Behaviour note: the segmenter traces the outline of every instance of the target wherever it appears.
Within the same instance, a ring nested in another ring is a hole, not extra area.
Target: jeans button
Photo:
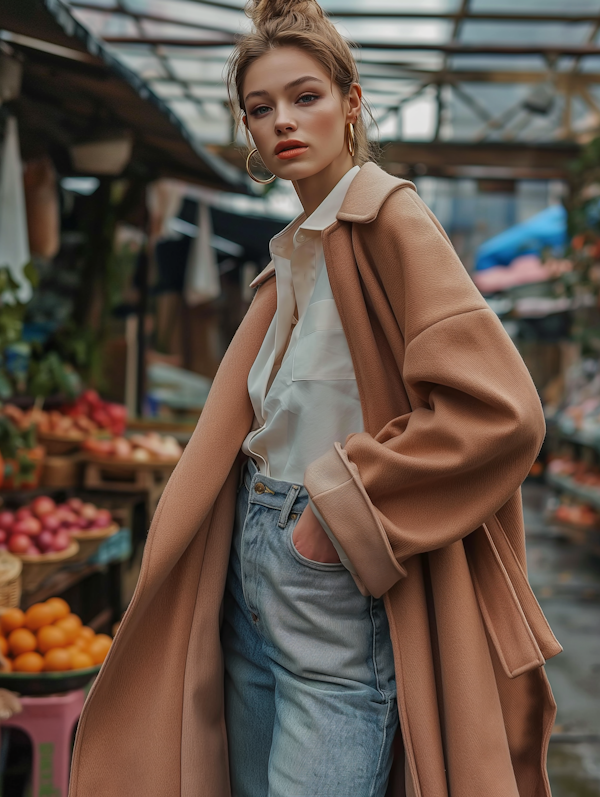
[[[257,482],[255,485],[254,489],[256,493],[260,493],[258,494],[264,493],[265,489],[265,485],[261,482]]]

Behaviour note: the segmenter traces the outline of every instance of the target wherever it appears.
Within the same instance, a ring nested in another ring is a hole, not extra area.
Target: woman
[[[527,581],[520,487],[538,453],[545,432],[542,408],[527,369],[506,333],[473,284],[438,223],[409,182],[389,176],[369,159],[356,66],[348,47],[313,0],[260,0],[251,12],[257,29],[240,42],[229,65],[241,116],[267,169],[294,184],[304,212],[271,241],[272,261],[254,281],[256,295],[221,364],[194,435],[164,493],[152,523],[136,592],[81,716],[73,761],[70,797],[100,795],[236,797],[550,797],[545,759],[556,708],[542,664],[560,650]]]

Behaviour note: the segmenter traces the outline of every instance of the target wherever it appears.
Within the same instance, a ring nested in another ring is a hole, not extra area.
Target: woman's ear
[[[248,127],[246,114],[243,114],[242,117],[243,124],[244,124],[246,128]]]

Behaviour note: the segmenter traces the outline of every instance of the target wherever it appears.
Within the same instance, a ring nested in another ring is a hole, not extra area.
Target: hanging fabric
[[[7,266],[18,285],[17,297],[20,302],[25,303],[32,297],[32,287],[23,270],[30,260],[22,165],[20,152],[17,121],[15,117],[9,117],[6,124],[5,137],[0,164],[0,267]]]
[[[199,202],[198,217],[198,232],[191,246],[187,262],[184,286],[184,297],[187,304],[193,306],[210,301],[220,296],[221,292],[220,277],[215,252],[211,244],[212,234],[212,225],[209,206],[203,202]]]

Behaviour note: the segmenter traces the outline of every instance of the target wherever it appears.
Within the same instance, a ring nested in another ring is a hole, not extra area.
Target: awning
[[[477,251],[475,269],[482,270],[497,266],[508,266],[518,255],[531,254],[541,254],[545,248],[550,248],[555,251],[565,246],[567,242],[567,212],[563,205],[553,205],[522,223],[512,227],[500,234],[485,242]]]
[[[125,174],[150,179],[172,177],[214,188],[241,193],[254,193],[254,187],[246,174],[209,151],[196,140],[172,109],[150,89],[146,82],[115,58],[104,45],[76,20],[61,0],[1,0],[0,41],[5,42],[5,49],[23,60],[23,81],[21,96],[12,103],[19,120],[23,156],[28,158],[50,153],[62,174],[75,173],[70,153],[71,146],[105,136],[128,135],[133,138],[133,153]]]

